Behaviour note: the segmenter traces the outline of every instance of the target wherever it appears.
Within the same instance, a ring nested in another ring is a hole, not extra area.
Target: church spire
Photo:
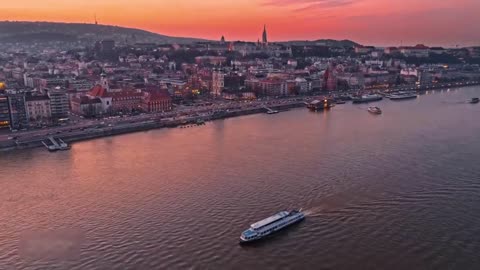
[[[262,42],[265,46],[268,42],[267,33],[266,26],[265,24],[264,27],[264,28],[262,36]]]

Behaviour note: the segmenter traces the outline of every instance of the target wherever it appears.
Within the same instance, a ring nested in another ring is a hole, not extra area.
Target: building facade
[[[223,71],[218,70],[214,70],[212,73],[212,87],[211,94],[214,96],[221,96],[222,92],[223,92],[224,86],[225,80],[224,82],[225,76],[225,75]]]
[[[103,113],[103,109],[102,102],[99,98],[90,98],[86,96],[81,96],[83,97],[76,97],[72,98],[71,103],[72,112],[78,115],[81,115],[87,117],[94,117],[102,114]]]
[[[8,99],[6,95],[0,94],[0,129],[5,128],[9,128],[10,126],[10,115],[9,104]]]
[[[48,91],[48,96],[50,99],[51,113],[51,117],[55,120],[56,120],[69,117],[68,116],[69,108],[69,104],[67,94],[65,90],[60,88],[55,88],[55,89]]]
[[[10,94],[8,95],[10,115],[10,119],[11,123],[10,122],[11,129],[20,129],[27,128],[29,124],[26,109],[25,98],[25,94],[23,93],[17,93],[15,94]]]
[[[152,89],[144,92],[142,100],[142,104],[141,104],[143,111],[148,112],[161,112],[168,111],[172,110],[172,100],[170,96],[166,90],[160,89]]]
[[[52,117],[50,99],[48,96],[25,96],[25,105],[27,118],[30,123],[31,124],[43,122],[50,122]]]

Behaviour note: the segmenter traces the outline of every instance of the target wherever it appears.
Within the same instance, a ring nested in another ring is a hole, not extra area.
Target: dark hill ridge
[[[127,41],[131,43],[167,43],[171,44],[175,43],[182,44],[186,44],[203,41],[209,41],[204,39],[183,37],[172,37],[138,29],[107,25],[102,25],[82,23],[34,22],[11,21],[0,21],[0,43],[26,43],[37,42],[60,41],[67,42],[84,41],[91,42],[103,39],[112,39],[120,43]],[[292,45],[322,45],[336,47],[353,47],[359,44],[349,40],[342,40],[323,39],[311,41],[295,41],[277,42]]]
[[[54,41],[67,41],[108,39],[112,39],[118,42],[128,40],[136,42],[171,43],[190,43],[198,41],[204,41],[201,39],[166,36],[138,29],[128,28],[115,26],[77,23],[64,23],[42,22],[16,22],[4,21],[0,23],[0,42],[31,42]]]

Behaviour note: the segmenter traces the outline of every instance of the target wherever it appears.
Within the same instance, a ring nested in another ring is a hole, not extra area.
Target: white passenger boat
[[[282,229],[298,222],[302,221],[305,217],[304,213],[299,210],[294,210],[290,211],[282,211],[274,215],[250,225],[250,228],[243,232],[240,237],[240,242],[243,243],[259,240],[273,233]]]
[[[375,114],[381,114],[382,112],[380,108],[376,107],[369,107],[368,110],[370,113]]]

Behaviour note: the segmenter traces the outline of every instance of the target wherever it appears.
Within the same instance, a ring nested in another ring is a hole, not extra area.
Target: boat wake
[[[326,208],[320,207],[317,207],[309,209],[303,211],[306,217],[318,217],[323,215],[322,210],[326,210]]]
[[[386,196],[385,192],[379,188],[371,188],[366,190],[362,190],[357,188],[352,188],[339,193],[335,194],[325,197],[317,199],[310,199],[304,208],[303,212],[306,217],[320,217],[332,212],[341,211],[346,208],[380,200]]]

